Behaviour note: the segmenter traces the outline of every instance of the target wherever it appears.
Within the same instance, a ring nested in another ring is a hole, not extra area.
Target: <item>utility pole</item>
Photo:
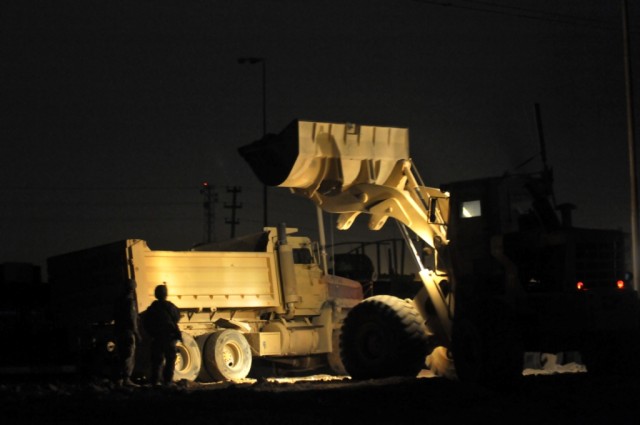
[[[225,219],[226,224],[231,224],[231,232],[230,237],[233,238],[235,237],[235,227],[238,223],[239,225],[239,221],[236,217],[236,210],[242,208],[242,204],[237,204],[237,195],[241,192],[241,188],[237,186],[232,187],[227,187],[227,192],[232,194],[232,203],[230,204],[225,203],[224,207],[231,209],[231,219]]]
[[[629,29],[627,4],[627,0],[622,0],[623,39],[624,45],[625,80],[626,86],[627,128],[630,175],[630,210],[631,230],[631,249],[633,273],[633,287],[636,291],[640,289],[639,284],[640,267],[638,263],[638,201],[636,167],[636,158],[634,136],[634,109],[633,98],[632,75],[630,55]]]
[[[534,104],[536,122],[537,128],[540,147],[540,154],[543,166],[542,177],[551,198],[554,208],[557,208],[555,194],[553,187],[553,173],[547,162],[546,144],[545,142],[541,116],[540,107],[539,103]]]
[[[200,192],[203,196],[204,222],[204,233],[203,242],[209,243],[215,240],[215,215],[213,205],[218,201],[217,194],[213,191],[213,187],[208,184],[208,182],[203,182]]]

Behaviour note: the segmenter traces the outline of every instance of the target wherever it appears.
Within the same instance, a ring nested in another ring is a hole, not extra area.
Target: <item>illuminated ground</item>
[[[116,389],[107,381],[78,381],[70,377],[22,380],[15,378],[0,385],[2,423],[46,424],[52,423],[87,424],[166,423],[246,424],[331,424],[335,423],[372,424],[429,424],[436,420],[447,420],[454,424],[493,423],[524,424],[639,424],[640,408],[635,400],[640,387],[636,381],[623,377],[594,378],[583,372],[571,373],[537,370],[526,373],[521,387],[507,391],[492,390],[479,385],[466,384],[435,377],[426,372],[417,378],[392,378],[362,381],[354,381],[347,377],[317,375],[305,378],[262,379],[210,384],[183,383],[177,387],[157,389],[148,387]],[[565,372],[575,372],[580,369],[570,365]]]

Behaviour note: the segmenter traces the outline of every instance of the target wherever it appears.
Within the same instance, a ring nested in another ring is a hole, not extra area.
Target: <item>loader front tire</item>
[[[416,376],[423,367],[428,348],[427,331],[423,320],[415,308],[411,300],[404,300],[390,295],[376,295],[362,301],[351,310],[345,319],[340,337],[340,349],[341,357],[347,373],[354,379],[365,379],[395,376]]]
[[[246,378],[251,370],[252,360],[251,348],[247,340],[242,333],[234,329],[226,329],[221,331],[213,333],[208,337],[204,345],[204,364],[210,376],[215,380],[221,381],[230,380],[236,380]]]

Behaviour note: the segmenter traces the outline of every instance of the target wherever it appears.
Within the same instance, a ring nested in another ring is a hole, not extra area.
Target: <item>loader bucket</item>
[[[388,178],[398,161],[409,159],[408,129],[398,128],[294,120],[282,131],[276,135],[268,135],[261,139],[239,149],[239,153],[249,164],[256,175],[263,184],[298,189],[307,189],[310,193],[318,191],[323,194],[337,193],[354,184],[360,183],[383,184]]]

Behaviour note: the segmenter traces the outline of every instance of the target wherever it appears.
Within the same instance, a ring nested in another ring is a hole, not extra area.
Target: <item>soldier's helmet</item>
[[[155,297],[159,300],[165,300],[167,297],[168,293],[166,285],[159,285],[155,287],[155,292],[154,290]]]

